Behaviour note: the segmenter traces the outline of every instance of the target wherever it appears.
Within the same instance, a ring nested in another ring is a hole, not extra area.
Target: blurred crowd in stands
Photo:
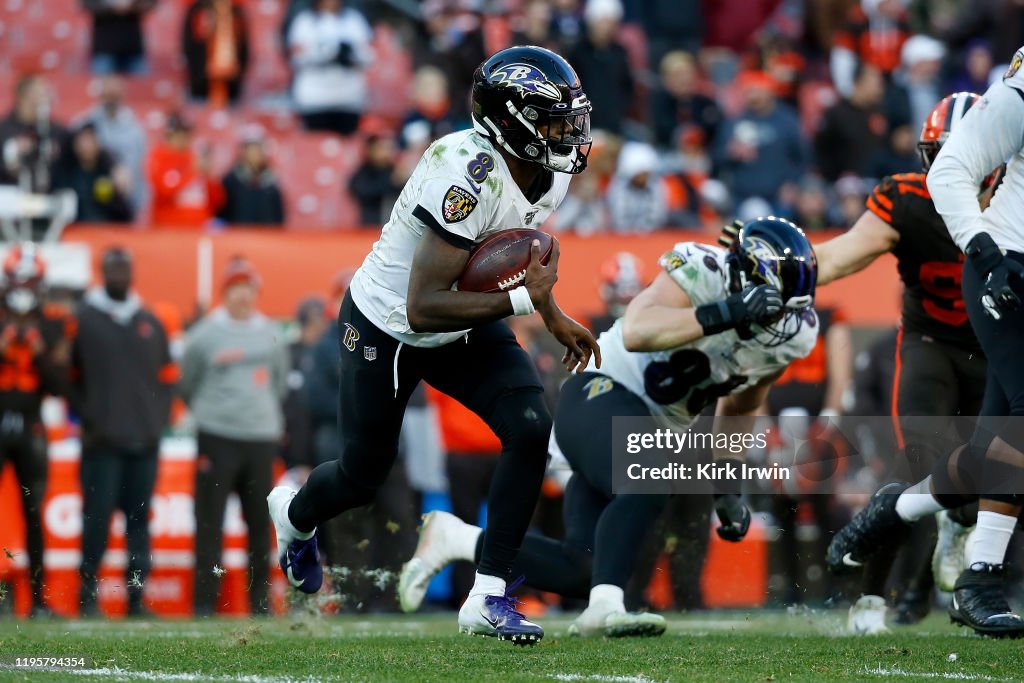
[[[717,233],[720,220],[773,213],[791,218],[809,231],[848,226],[861,214],[874,178],[919,168],[915,144],[923,119],[938,100],[953,90],[983,91],[1024,40],[1024,0],[80,0],[7,0],[0,9],[0,113],[0,182],[31,194],[74,193],[78,221],[202,229],[253,225],[378,230],[423,151],[436,138],[469,125],[468,96],[473,69],[491,52],[513,43],[535,43],[560,51],[574,64],[594,105],[594,143],[588,172],[575,178],[565,202],[546,227],[554,231],[636,233],[677,226]],[[339,273],[328,295],[299,302],[287,350],[278,324],[259,313],[260,277],[244,259],[235,259],[220,278],[222,305],[194,325],[177,351],[167,327],[131,291],[131,254],[114,249],[101,262],[103,280],[49,340],[35,333],[48,313],[41,299],[0,328],[0,354],[29,349],[63,380],[29,387],[31,395],[63,394],[81,420],[84,502],[90,522],[83,531],[81,610],[96,613],[96,576],[111,511],[120,506],[129,520],[129,610],[143,615],[142,584],[149,569],[145,521],[161,434],[181,424],[200,444],[195,483],[195,612],[208,615],[217,609],[217,565],[227,492],[237,492],[250,529],[253,613],[266,612],[266,494],[278,455],[295,481],[338,453],[336,311],[352,273]],[[498,449],[492,435],[460,406],[433,391],[415,396],[403,433],[406,468],[396,468],[374,507],[329,522],[321,532],[327,563],[393,569],[413,546],[416,514],[445,505],[476,524]],[[842,311],[823,311],[821,348],[779,380],[771,412],[796,411],[811,430],[827,431],[829,414],[888,415],[895,333],[887,331],[854,363]],[[821,602],[835,590],[822,575],[820,544],[864,500],[806,486],[761,502],[782,529],[815,528],[815,535],[782,533],[785,550],[772,555],[774,603]],[[708,539],[707,505],[671,512],[649,555],[665,551],[673,558],[677,607],[700,607],[699,567]],[[37,612],[44,615],[40,507],[45,483],[45,445],[38,440],[39,406],[33,399],[17,432],[25,444],[19,472],[29,533],[27,541]],[[606,309],[589,322],[600,333],[652,276],[636,257],[621,253],[600,268]],[[515,319],[516,332],[537,363],[553,403],[562,377],[551,339],[534,320]],[[42,281],[35,253],[23,251],[5,266],[4,309],[25,298],[18,292]],[[534,521],[548,535],[559,535],[560,481],[553,474]],[[872,477],[871,455],[891,452],[891,433],[859,443],[860,461],[849,477]],[[391,598],[372,585],[358,591],[361,609],[394,608]],[[133,402],[127,375],[148,381],[155,404]],[[0,221],[24,222],[35,235],[42,215],[10,216],[0,205]],[[469,578],[456,575],[454,591],[433,598],[456,603]],[[171,408],[173,395],[187,402],[192,417]],[[648,571],[631,601],[645,602]],[[91,46],[73,39],[91,22]],[[126,374],[121,364],[129,354],[141,366]],[[140,433],[116,433],[126,423]]]
[[[80,0],[54,0],[44,15],[63,25],[92,21],[91,47],[78,44],[55,53],[31,44],[0,58],[0,87],[10,88],[10,112],[0,125],[0,182],[38,193],[70,188],[78,197],[77,220],[202,228],[232,224],[378,229],[426,145],[450,131],[469,126],[468,98],[473,70],[491,52],[513,43],[534,43],[561,52],[574,65],[594,106],[591,170],[574,181],[569,197],[548,226],[555,230],[645,232],[666,227],[702,228],[727,217],[773,213],[791,218],[810,230],[850,225],[874,180],[891,173],[918,170],[915,141],[927,113],[942,96],[956,90],[984,91],[1024,41],[1024,3],[1014,0],[395,0]],[[33,36],[31,18],[44,10],[12,0],[0,17],[16,47]]]

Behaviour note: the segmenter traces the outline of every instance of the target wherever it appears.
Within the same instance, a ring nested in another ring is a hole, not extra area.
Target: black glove
[[[354,57],[352,47],[350,44],[343,42],[339,44],[337,55],[335,58],[336,63],[342,66],[347,67],[354,66]]]
[[[1024,265],[1015,260],[1006,258],[988,233],[980,233],[971,239],[965,252],[968,260],[975,269],[986,280],[980,300],[986,314],[994,320],[1000,320],[1003,314],[1018,310],[1022,303],[1017,290],[1024,288]]]
[[[771,285],[749,285],[741,291],[733,294],[722,301],[697,307],[695,312],[697,321],[702,325],[705,336],[716,334],[729,329],[738,329],[742,338],[751,338],[750,326],[754,323],[769,323],[775,320],[782,311],[783,303],[779,290]]]
[[[713,496],[715,510],[719,520],[719,526],[715,529],[721,539],[731,542],[737,542],[743,539],[748,532],[751,522],[751,516],[749,511],[738,494],[717,494]]]

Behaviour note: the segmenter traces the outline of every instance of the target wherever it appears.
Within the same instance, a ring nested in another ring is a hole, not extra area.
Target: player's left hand
[[[719,520],[719,526],[715,529],[721,539],[731,542],[738,542],[744,538],[749,529],[751,522],[751,516],[748,509],[738,494],[720,494],[715,496],[714,501],[715,510]]]
[[[568,372],[582,373],[587,367],[593,355],[596,360],[596,365],[599,369],[601,365],[601,353],[599,345],[591,332],[585,327],[558,310],[552,316],[545,315],[545,323],[549,331],[566,349],[562,362]]]
[[[1001,263],[992,270],[986,279],[984,292],[981,297],[981,302],[987,315],[995,320],[999,320],[1003,313],[1015,311],[1021,307],[1021,299],[1018,293],[1024,283],[1024,266],[1015,260],[1004,257]]]

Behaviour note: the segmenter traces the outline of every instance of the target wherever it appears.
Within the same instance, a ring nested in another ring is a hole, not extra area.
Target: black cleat
[[[911,528],[895,513],[895,505],[899,495],[911,485],[904,482],[894,482],[884,486],[875,493],[865,508],[855,515],[853,519],[834,536],[828,548],[826,559],[829,570],[834,574],[846,574],[861,568],[865,562],[884,545],[900,545]]]
[[[1012,612],[1004,594],[1004,565],[993,565],[977,561],[961,574],[956,582],[949,614],[953,623],[970,627],[979,634],[994,637],[1017,638],[1024,637],[1024,619]]]

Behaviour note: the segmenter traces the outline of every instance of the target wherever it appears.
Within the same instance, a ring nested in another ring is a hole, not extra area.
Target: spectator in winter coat
[[[251,129],[244,134],[238,162],[222,179],[225,196],[224,204],[219,213],[220,218],[229,224],[264,225],[280,225],[284,223],[284,205],[277,177],[270,167],[261,130]]]
[[[803,175],[808,157],[796,113],[784,104],[777,102],[774,93],[774,82],[764,72],[745,72],[737,80],[744,97],[744,108],[739,116],[727,120],[719,127],[714,154],[719,176],[728,187],[737,204],[750,197],[759,197],[771,203],[775,201],[781,187],[788,182],[796,182]]]
[[[397,158],[397,146],[392,136],[371,136],[366,142],[366,158],[349,182],[349,191],[359,204],[360,210],[360,225],[377,229],[390,211],[404,183],[396,166]]]
[[[849,97],[842,99],[825,112],[814,141],[818,166],[826,180],[833,182],[845,173],[852,173],[862,177],[869,176],[872,164],[883,147],[887,136],[889,123],[881,107],[885,91],[885,84],[881,72],[873,66],[865,64],[858,67],[854,80],[854,87]]]
[[[53,175],[67,142],[67,131],[52,118],[53,92],[47,80],[39,75],[27,75],[16,83],[14,106],[10,113],[0,121],[0,184],[21,185],[23,177],[27,178],[31,191],[39,193],[49,193],[53,186]]]
[[[131,108],[123,104],[124,86],[124,78],[113,75],[103,78],[100,85],[99,103],[83,117],[83,122],[88,122],[94,126],[102,147],[113,155],[114,160],[127,169],[131,183],[130,201],[134,212],[138,212],[144,205],[148,196],[148,183],[143,170],[147,152],[147,144],[146,133]]]
[[[131,180],[126,168],[115,163],[111,155],[101,148],[95,128],[91,123],[86,123],[74,131],[70,147],[65,154],[55,179],[55,189],[72,189],[78,197],[76,222],[103,222],[118,223],[131,221],[133,213],[129,200],[131,193]]]
[[[665,55],[661,62],[661,84],[652,97],[651,113],[654,125],[656,142],[662,148],[672,148],[681,128],[685,126],[695,126],[702,132],[704,142],[711,142],[724,116],[713,99],[700,92],[698,67],[691,54],[679,50]]]
[[[167,120],[164,143],[152,149],[149,162],[150,179],[153,191],[152,222],[157,226],[202,227],[209,223],[217,213],[224,200],[224,192],[220,183],[211,176],[209,149],[196,154],[192,149],[191,125],[178,114],[172,113]]]
[[[619,0],[588,0],[584,15],[586,22],[586,35],[567,58],[586,87],[588,97],[593,105],[591,124],[593,128],[621,134],[630,108],[633,103],[635,91],[626,49],[617,41],[616,36],[623,14],[623,9]]]
[[[668,202],[667,189],[657,168],[658,158],[655,149],[645,143],[631,142],[623,146],[619,156],[617,171],[608,189],[608,199],[613,229],[617,232],[643,233],[666,227],[668,215]]]
[[[373,59],[371,28],[362,14],[352,7],[345,7],[344,0],[317,0],[313,9],[300,13],[294,20],[289,31],[287,42],[294,73],[292,95],[306,129],[335,132],[341,135],[349,135],[356,131],[368,100],[365,69]]]
[[[184,54],[186,58],[189,93],[192,98],[199,100],[209,100],[215,107],[238,101],[249,57],[246,17],[242,4],[236,0],[194,0],[186,13],[182,36]]]

